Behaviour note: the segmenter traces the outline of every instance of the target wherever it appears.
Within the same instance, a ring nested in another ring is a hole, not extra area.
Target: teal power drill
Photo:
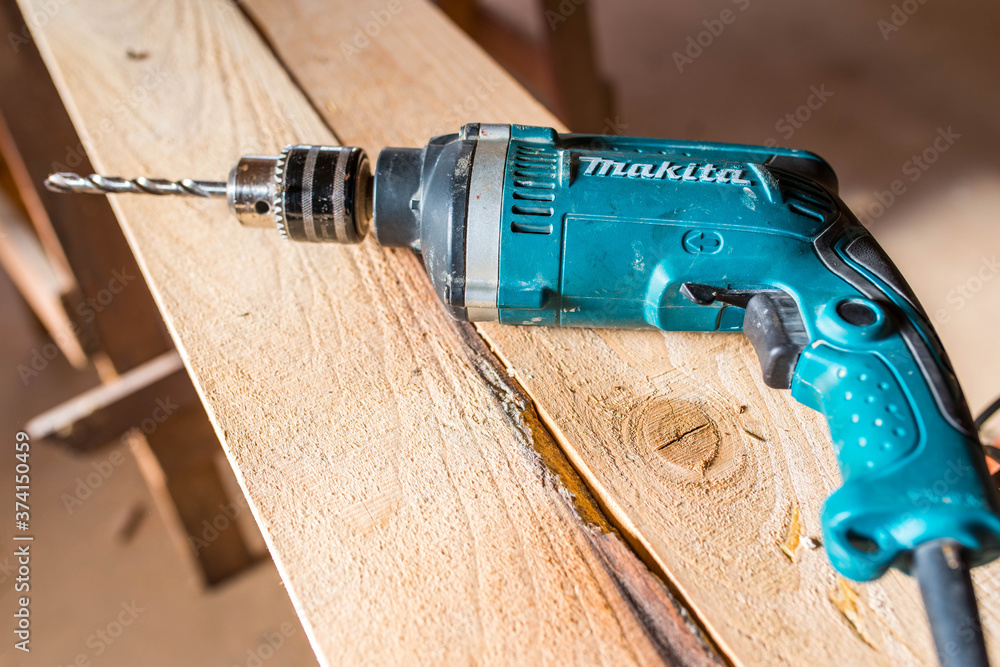
[[[226,197],[241,224],[277,228],[283,237],[296,241],[358,243],[372,230],[379,244],[420,252],[432,284],[450,314],[457,319],[519,325],[650,328],[667,331],[744,332],[757,352],[765,382],[826,416],[844,483],[826,502],[821,517],[826,550],[836,571],[856,581],[872,581],[892,566],[917,575],[942,664],[988,664],[968,567],[990,562],[1000,554],[1000,499],[988,473],[977,431],[952,368],[924,310],[890,259],[837,196],[837,178],[827,162],[809,152],[754,146],[559,133],[550,128],[516,125],[468,124],[458,133],[434,138],[424,148],[385,148],[372,173],[364,150],[349,147],[289,146],[278,156],[243,156],[226,182],[115,178],[54,173],[46,187],[63,192],[177,194]]]

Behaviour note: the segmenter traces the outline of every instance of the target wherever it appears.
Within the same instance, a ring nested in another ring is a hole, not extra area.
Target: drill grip
[[[835,567],[845,576],[862,581],[878,578],[890,565],[908,571],[915,548],[937,539],[955,539],[965,547],[973,565],[988,562],[1000,554],[1000,500],[989,477],[978,436],[949,363],[924,312],[881,249],[867,234],[858,236],[859,225],[835,234],[824,258],[827,268],[852,284],[858,292],[852,296],[839,295],[817,308],[814,337],[801,353],[791,381],[792,396],[827,417],[844,484],[825,503],[821,520],[828,553]]]

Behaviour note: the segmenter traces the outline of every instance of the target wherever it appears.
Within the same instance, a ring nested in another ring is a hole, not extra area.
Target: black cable
[[[1000,408],[1000,397],[999,397],[975,419],[974,423],[977,429],[981,429],[987,420],[989,420]]]
[[[989,663],[983,636],[983,632],[968,565],[961,545],[954,540],[940,539],[920,545],[914,552],[913,567],[921,591],[941,667],[988,667]]]

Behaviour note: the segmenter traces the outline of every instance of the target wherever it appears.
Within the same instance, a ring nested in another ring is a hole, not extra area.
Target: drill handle
[[[832,229],[815,243],[829,276],[839,276],[833,297],[815,307],[808,345],[802,346],[789,381],[793,397],[826,416],[844,483],[824,504],[822,522],[828,552],[836,569],[854,580],[874,580],[892,565],[908,572],[913,553],[921,544],[948,538],[963,545],[973,566],[1000,556],[1000,499],[989,475],[976,429],[948,360],[925,313],[884,252],[859,224]],[[757,321],[750,307],[745,328],[752,340]],[[843,291],[844,280],[854,288],[854,295]]]

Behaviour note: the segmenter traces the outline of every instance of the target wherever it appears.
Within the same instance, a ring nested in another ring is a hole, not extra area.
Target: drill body
[[[1000,552],[1000,503],[987,471],[973,421],[946,356],[921,305],[885,253],[839,199],[834,171],[817,155],[788,149],[635,138],[558,134],[550,128],[472,124],[458,134],[435,138],[423,149],[384,149],[375,170],[373,231],[382,245],[410,247],[422,253],[432,283],[449,311],[459,319],[521,325],[652,328],[667,331],[746,332],[758,355],[766,384],[790,389],[794,398],[827,416],[844,483],[825,503],[821,521],[830,560],[842,574],[856,580],[873,580],[892,565],[908,571],[911,553],[922,543],[949,537],[964,545],[973,565],[994,559]]]
[[[424,148],[385,148],[372,174],[364,151],[353,147],[289,146],[278,156],[243,156],[224,182],[53,174],[45,185],[59,192],[172,194],[204,197],[225,195],[239,222],[250,227],[276,227],[282,236],[298,241],[358,243],[371,231],[382,246],[411,248],[421,254],[431,283],[447,309],[457,319],[519,325],[648,328],[670,331],[743,332],[756,350],[764,381],[826,416],[844,484],[824,504],[821,518],[825,547],[835,569],[852,580],[871,580],[893,566],[917,575],[942,665],[985,665],[988,661],[968,566],[986,563],[1000,555],[1000,499],[987,470],[976,428],[948,359],[922,307],[893,263],[838,197],[836,177],[827,162],[808,152],[765,147],[559,133],[540,126],[469,124],[456,134],[435,137]]]

